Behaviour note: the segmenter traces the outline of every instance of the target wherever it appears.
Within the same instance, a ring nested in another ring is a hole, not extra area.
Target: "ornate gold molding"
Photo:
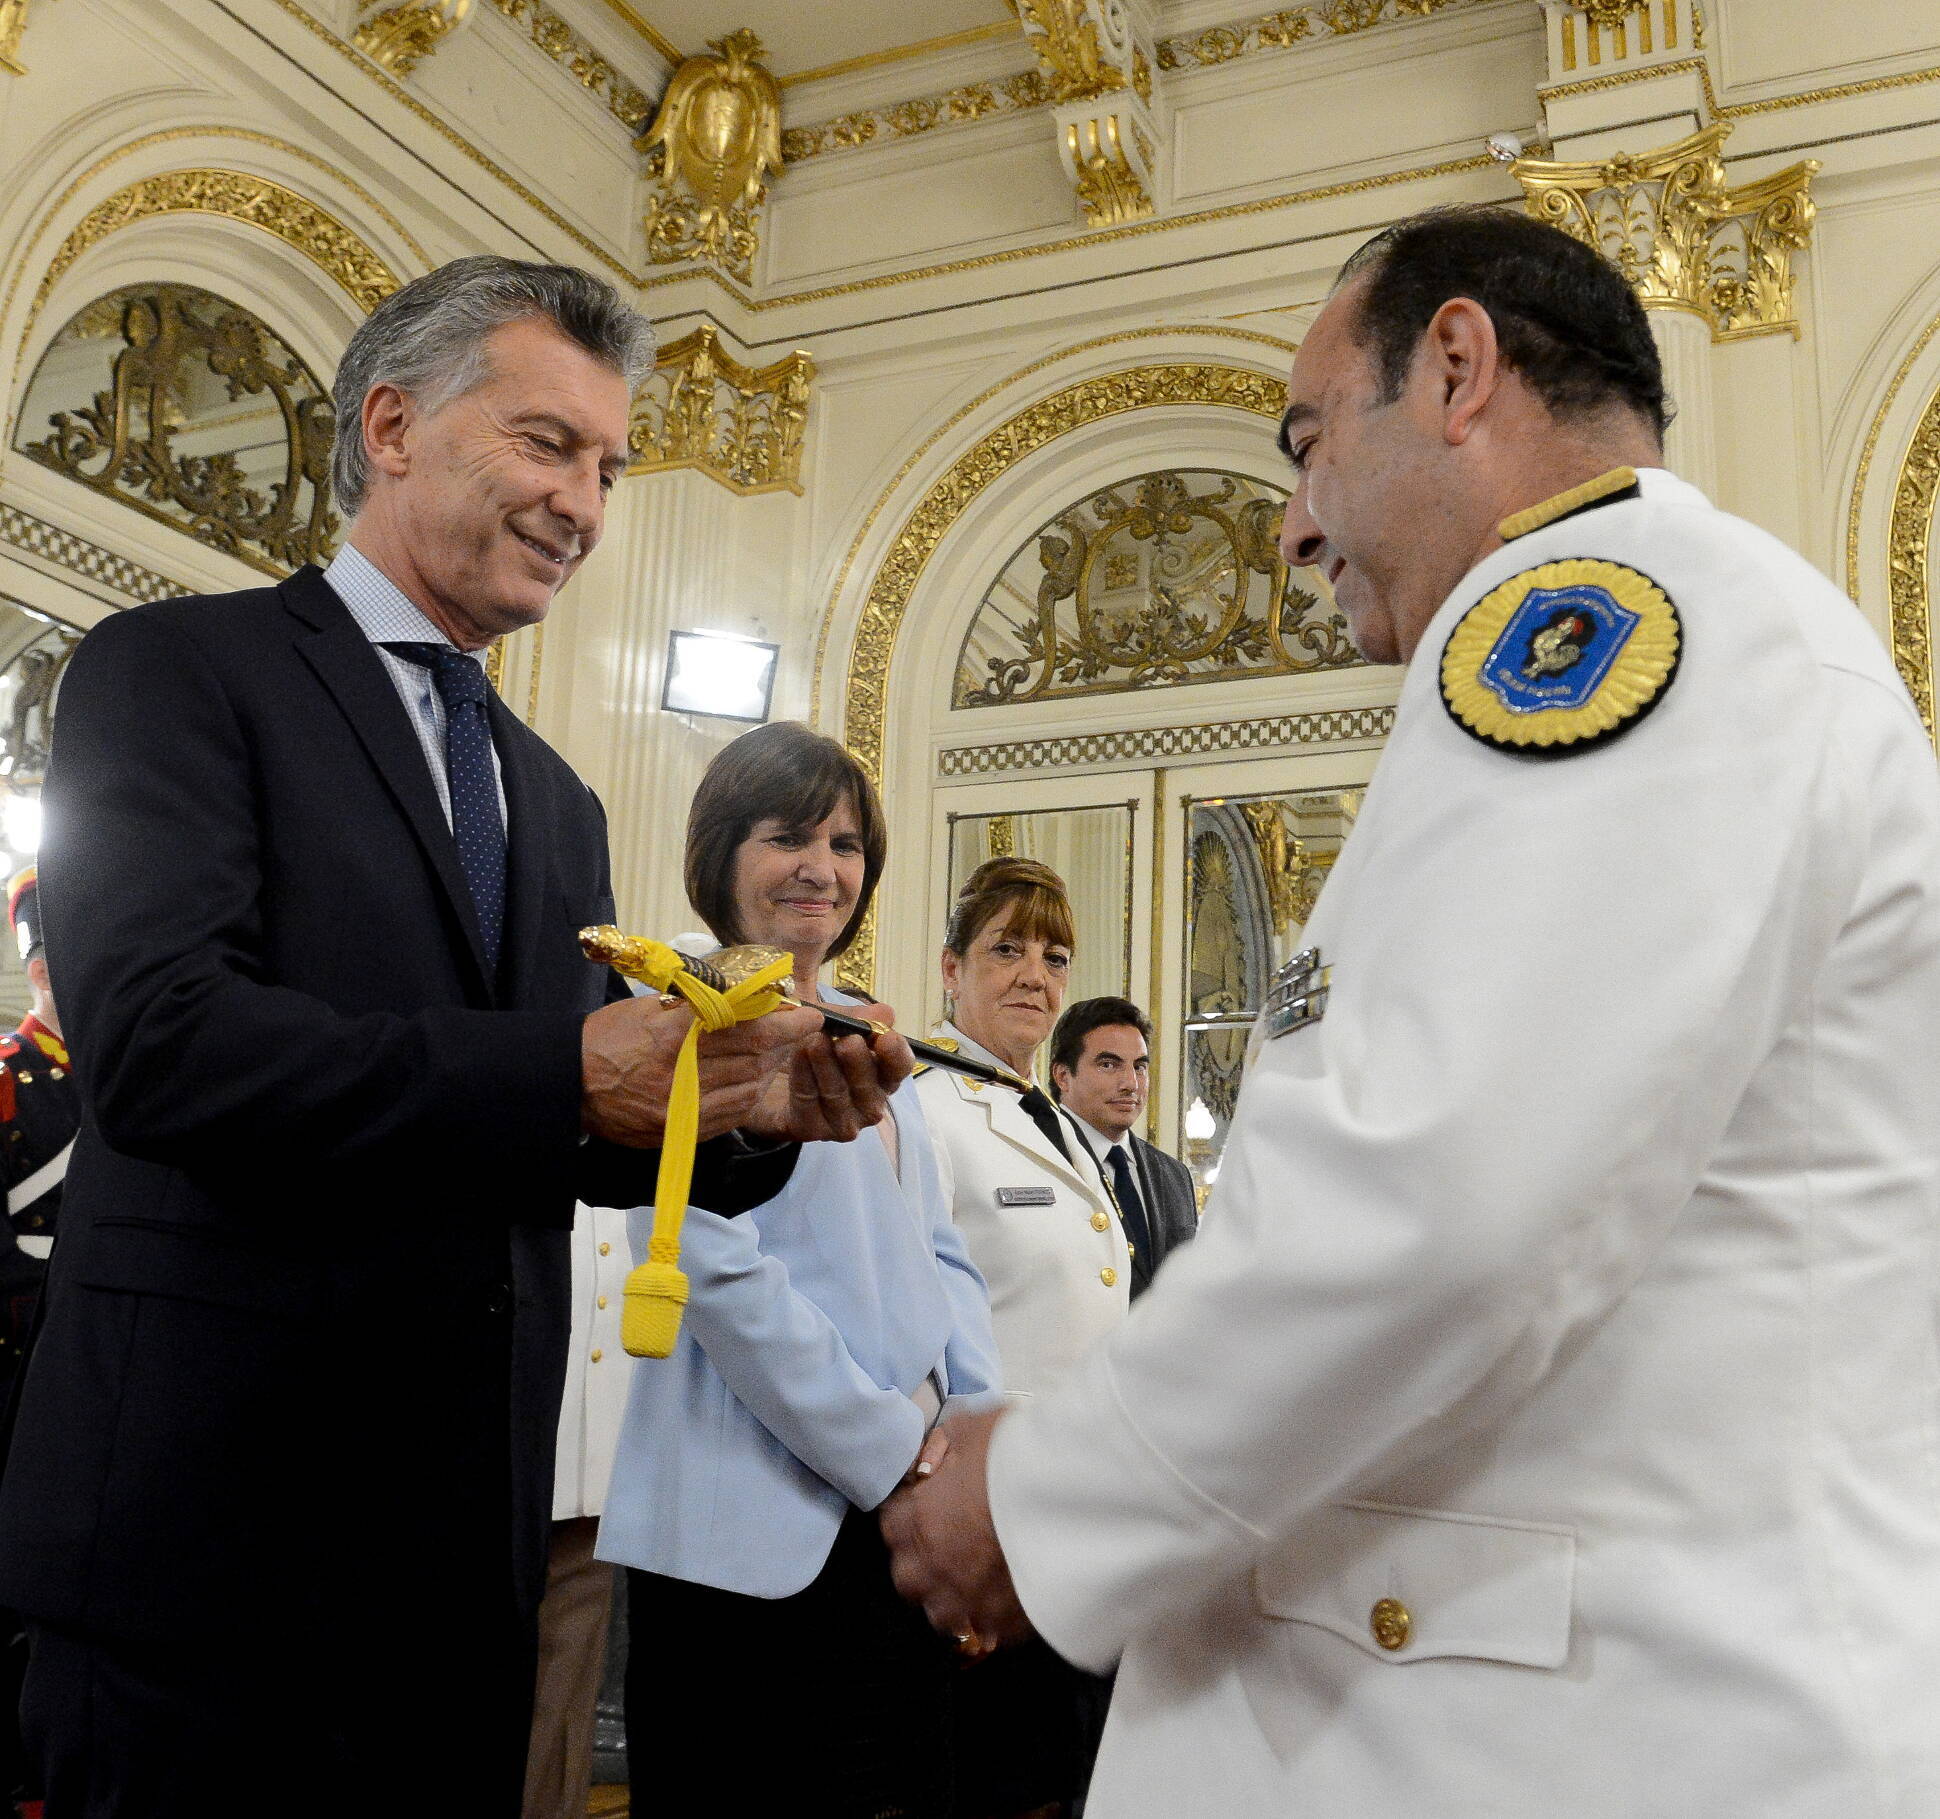
[[[988,487],[1030,455],[1085,424],[1137,410],[1187,405],[1233,408],[1276,421],[1284,405],[1284,379],[1261,371],[1199,360],[1137,367],[1074,383],[1028,406],[981,437],[940,476],[910,512],[879,565],[859,619],[850,652],[843,738],[873,781],[881,783],[890,669],[902,620],[927,563],[944,538]],[[874,913],[841,965],[844,984],[874,979]]]
[[[1134,88],[1148,102],[1151,94],[1151,69],[1143,51],[1137,46],[1124,0],[1009,0],[1048,82],[1053,103],[1095,99]]]
[[[1936,501],[1940,494],[1940,389],[1935,390],[1917,424],[1897,478],[1890,516],[1887,555],[1891,641],[1894,658],[1931,737],[1935,730],[1932,668],[1930,556]]]
[[[1062,769],[1078,765],[1173,760],[1226,751],[1265,751],[1295,746],[1372,742],[1384,738],[1393,726],[1394,708],[1386,705],[1127,731],[1102,732],[946,748],[937,754],[937,775],[942,778],[993,775],[1026,770]]]
[[[654,371],[636,401],[628,439],[633,459],[628,471],[635,474],[691,468],[703,472],[741,496],[784,490],[801,493],[800,468],[814,363],[808,354],[799,350],[762,369],[749,368],[725,352],[713,325],[704,325],[660,350]]]
[[[414,0],[410,3],[386,6],[384,0],[362,0],[363,17],[354,30],[353,41],[369,58],[397,77],[407,76],[468,18],[473,0]]]
[[[1605,253],[1623,270],[1647,308],[1682,310],[1704,318],[1719,342],[1778,332],[1798,334],[1791,255],[1807,246],[1816,212],[1808,190],[1820,161],[1806,160],[1739,188],[1727,185],[1720,152],[1731,126],[1723,121],[1664,148],[1639,155],[1624,153],[1603,162],[1571,163],[1522,158],[1509,167],[1525,191],[1529,211]]]
[[[859,110],[825,121],[784,129],[781,136],[782,157],[792,166],[826,154],[919,135],[936,129],[1040,109],[1048,102],[1048,88],[1042,75],[1034,69],[998,80],[973,83],[935,95],[925,96],[873,109]]]
[[[744,29],[710,42],[708,53],[688,59],[673,77],[652,127],[637,141],[657,185],[644,223],[650,264],[709,263],[748,283],[758,242],[757,211],[765,197],[768,177],[781,169],[780,94],[772,75],[758,62],[764,49],[757,35]]]
[[[167,213],[203,213],[241,222],[270,234],[304,255],[342,287],[366,313],[400,286],[399,277],[361,237],[314,202],[266,178],[219,168],[167,172],[128,184],[89,211],[62,242],[38,288],[29,313],[29,328],[61,277],[88,248],[140,220]]]
[[[1162,70],[1215,66],[1258,53],[1284,50],[1330,37],[1354,35],[1380,25],[1487,3],[1489,0],[1322,0],[1318,3],[1281,9],[1238,21],[1160,40],[1157,47],[1157,61]]]
[[[942,50],[1001,39],[1014,39],[1014,30],[1008,23],[999,21],[975,26],[879,51],[870,52],[777,77],[779,86],[784,89],[808,84],[831,77],[926,56]]]
[[[1046,93],[1054,108],[1060,155],[1089,224],[1107,228],[1153,215],[1157,205],[1159,132],[1151,112],[1156,47],[1148,54],[1128,0],[1008,0],[1038,60]]]
[[[650,97],[618,73],[609,60],[604,57],[559,14],[540,0],[491,0],[496,10],[510,21],[526,28],[528,41],[606,105],[608,111],[632,134],[639,135],[655,112]]]
[[[0,69],[14,75],[25,75],[26,69],[17,59],[26,22],[28,0],[0,0]]]
[[[0,501],[0,540],[133,600],[147,602],[195,594],[199,589],[139,565],[115,552],[11,505]]]
[[[1003,393],[1051,367],[1104,347],[1184,333],[1212,336],[1273,349],[1289,358],[1298,350],[1295,343],[1262,331],[1221,325],[1189,327],[1168,325],[1119,331],[1084,341],[1033,361],[983,390],[944,421],[908,456],[882,490],[864,518],[846,552],[818,632],[811,679],[811,720],[820,725],[823,705],[823,686],[834,616],[864,542],[904,482],[937,445],[954,432],[960,424]]]

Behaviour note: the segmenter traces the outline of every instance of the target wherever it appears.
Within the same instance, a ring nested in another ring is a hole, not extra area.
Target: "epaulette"
[[[932,1036],[925,1039],[931,1047],[953,1054],[959,1051],[960,1044],[955,1038]],[[918,1060],[913,1066],[912,1078],[931,1070],[932,1064]]]
[[[1656,580],[1634,568],[1602,558],[1576,557],[1541,563],[1507,579],[1469,607],[1448,637],[1440,662],[1440,693],[1450,717],[1476,740],[1510,754],[1559,758],[1587,751],[1633,728],[1663,698],[1676,674],[1684,644],[1677,607]],[[1498,531],[1506,543],[1594,508],[1639,495],[1636,474],[1626,466],[1503,520]]]

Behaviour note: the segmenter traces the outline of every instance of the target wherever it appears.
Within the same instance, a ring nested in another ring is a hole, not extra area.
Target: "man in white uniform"
[[[1366,655],[1410,664],[1388,750],[1297,960],[1271,1002],[1203,1234],[1059,1392],[993,1422],[954,1423],[942,1467],[887,1514],[901,1582],[942,1629],[999,1639],[1029,1624],[1085,1668],[1123,1660],[1088,1817],[1283,1814],[1338,1819],[1932,1819],[1940,1805],[1940,1367],[1936,1360],[1936,1101],[1940,1099],[1940,794],[1931,747],[1880,643],[1846,599],[1790,551],[1661,469],[1662,381],[1644,317],[1615,270],[1553,229],[1494,211],[1404,221],[1357,254],[1296,358],[1281,439],[1297,473],[1282,550],[1325,571]]]

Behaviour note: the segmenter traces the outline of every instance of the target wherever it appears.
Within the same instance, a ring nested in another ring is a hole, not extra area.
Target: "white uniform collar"
[[[970,1038],[954,1023],[946,1019],[933,1026],[932,1034],[954,1041],[960,1052],[1010,1073],[1010,1064],[982,1045]],[[1034,1073],[1026,1078],[1030,1084],[1036,1085]]]

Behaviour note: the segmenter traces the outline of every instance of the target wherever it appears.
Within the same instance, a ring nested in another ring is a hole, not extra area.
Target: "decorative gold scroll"
[[[1658,150],[1581,164],[1522,158],[1509,167],[1524,189],[1529,211],[1607,254],[1623,271],[1647,308],[1682,310],[1702,317],[1720,342],[1774,333],[1798,334],[1791,256],[1807,246],[1816,213],[1808,188],[1820,161],[1806,160],[1742,187],[1727,185],[1720,150],[1732,126],[1722,122]]]
[[[90,343],[121,343],[111,356],[104,350],[94,358],[108,364],[108,390],[70,400],[41,419],[47,433],[33,441],[24,410],[14,444],[21,454],[279,578],[307,562],[328,561],[339,523],[331,508],[329,462],[334,422],[329,394],[308,367],[258,318],[224,298],[182,285],[154,283],[109,294],[80,313],[54,342],[26,393],[45,412],[40,373]]]
[[[383,0],[363,0],[363,16],[352,37],[357,46],[376,63],[398,77],[407,76],[447,38],[469,15],[473,0],[412,0],[411,4],[385,5]]]
[[[1936,390],[1921,414],[1899,473],[1891,505],[1887,557],[1892,651],[1895,661],[1931,736],[1935,728],[1931,630],[1932,608],[1932,575],[1930,556],[1937,504],[1940,500],[1940,390]]]
[[[787,490],[800,494],[800,471],[814,361],[799,350],[764,368],[749,368],[724,351],[715,327],[706,324],[664,347],[634,409],[629,435],[633,474],[693,467],[741,495]]]
[[[690,58],[674,74],[652,127],[636,142],[657,185],[645,221],[648,257],[653,265],[704,262],[747,284],[758,245],[757,212],[766,195],[767,179],[782,168],[779,90],[772,75],[757,61],[765,52],[756,34],[744,29],[710,42],[708,53]]]
[[[497,12],[526,29],[527,42],[573,77],[584,89],[603,100],[610,113],[635,136],[651,121],[655,109],[649,97],[627,79],[556,11],[539,0],[491,0]]]

